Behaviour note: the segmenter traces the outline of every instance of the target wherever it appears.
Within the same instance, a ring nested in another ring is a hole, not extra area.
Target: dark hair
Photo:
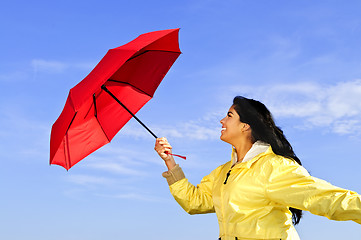
[[[300,165],[302,165],[300,160],[295,154],[291,145],[288,141],[284,135],[282,130],[276,126],[271,113],[264,104],[258,101],[239,96],[236,96],[233,101],[233,106],[240,118],[240,121],[249,124],[252,130],[252,142],[255,142],[259,140],[271,145],[273,152],[279,155],[292,159]],[[302,210],[297,209],[289,207],[289,208],[292,213],[292,220],[294,225],[298,224],[302,216]]]

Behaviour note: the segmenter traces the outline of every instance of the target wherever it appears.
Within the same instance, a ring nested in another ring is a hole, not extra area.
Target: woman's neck
[[[234,146],[237,153],[237,162],[242,162],[244,158],[247,153],[251,148],[253,144],[251,141],[245,141],[243,142],[237,146]]]

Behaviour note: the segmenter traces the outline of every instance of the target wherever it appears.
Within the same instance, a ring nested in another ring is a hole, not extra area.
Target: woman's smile
[[[221,140],[225,141],[226,142],[231,143],[234,139],[239,137],[241,126],[242,123],[240,122],[239,117],[233,106],[232,106],[227,113],[226,117],[223,118],[220,122],[222,126],[221,131]]]

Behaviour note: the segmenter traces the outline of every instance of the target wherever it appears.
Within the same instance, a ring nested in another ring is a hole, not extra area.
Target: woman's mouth
[[[221,131],[222,132],[226,130],[226,128],[222,128]]]

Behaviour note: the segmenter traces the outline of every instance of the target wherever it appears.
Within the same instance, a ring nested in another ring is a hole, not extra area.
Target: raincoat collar
[[[248,168],[257,160],[262,156],[265,154],[272,152],[272,150],[271,146],[267,143],[260,141],[258,141],[253,144],[251,148],[246,154],[242,162],[237,162],[237,153],[234,147],[232,145],[232,154],[231,161],[232,167],[236,165],[242,167],[244,167]]]

